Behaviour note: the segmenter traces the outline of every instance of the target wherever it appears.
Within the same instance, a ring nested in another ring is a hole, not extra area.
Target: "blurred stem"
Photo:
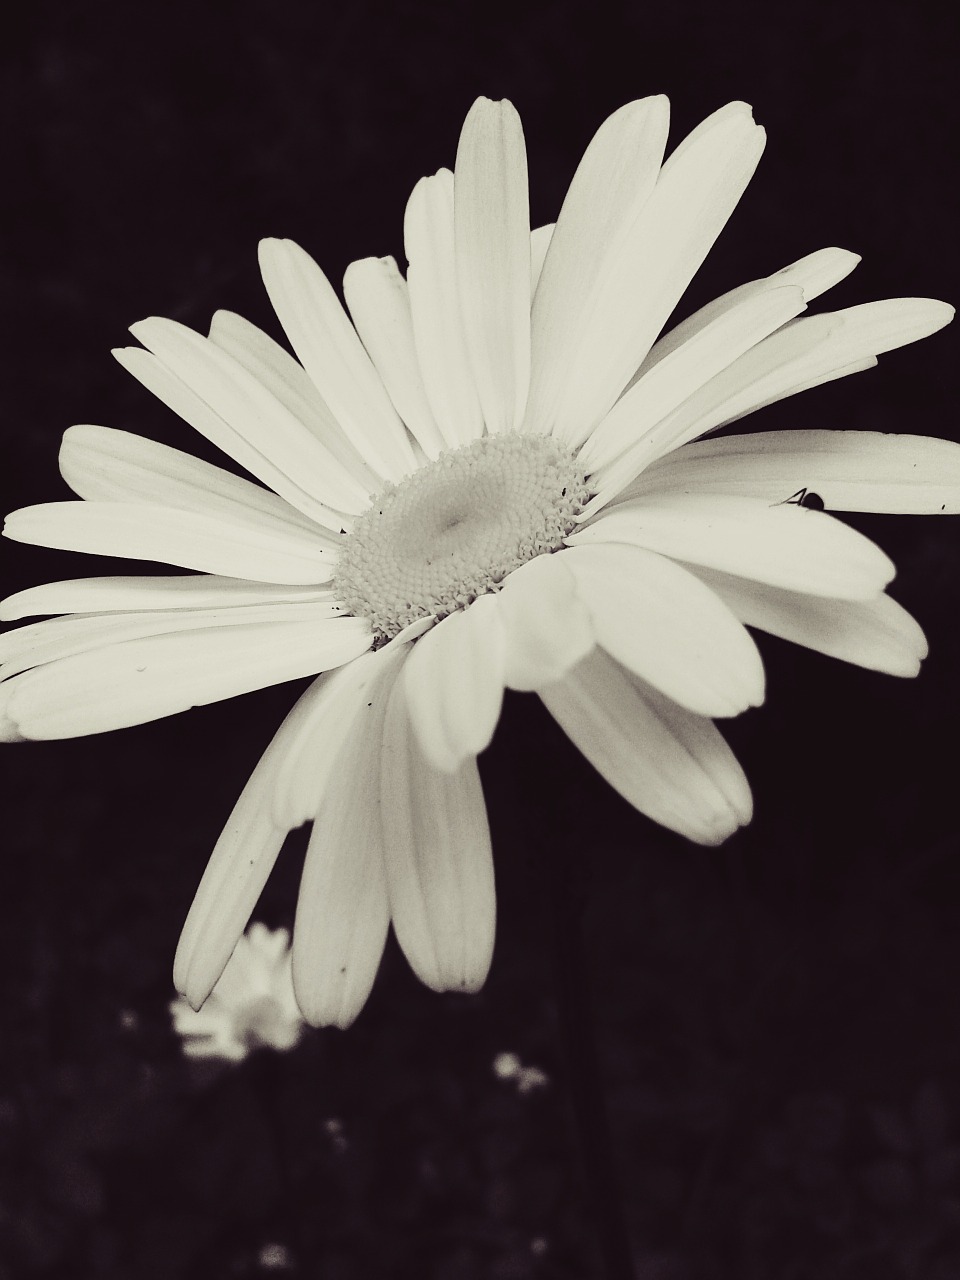
[[[569,1093],[575,1120],[586,1196],[607,1280],[637,1280],[624,1215],[622,1193],[614,1158],[598,1058],[595,1026],[584,944],[586,891],[579,858],[575,862],[572,850],[557,851],[546,876],[552,888],[553,907],[554,961],[560,1031],[567,1071]]]

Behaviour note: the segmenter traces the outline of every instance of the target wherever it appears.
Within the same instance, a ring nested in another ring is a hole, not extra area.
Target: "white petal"
[[[630,670],[696,714],[711,716],[731,716],[763,700],[763,671],[760,657],[749,635],[726,606],[691,573],[666,558],[640,548],[621,545],[575,546],[564,552],[564,563],[576,580],[578,593],[590,612],[597,643]]]
[[[465,610],[449,615],[418,641],[404,667],[402,679],[412,721],[427,759],[438,769],[454,773],[468,756],[475,756],[490,743],[499,716],[504,686],[504,635],[495,598],[483,595]]]
[[[609,269],[598,279],[589,314],[565,375],[562,401],[553,432],[573,448],[582,442],[614,404],[652,344],[738,202],[757,165],[764,145],[764,132],[755,125],[748,110],[719,113],[695,140],[682,145],[665,165],[651,195],[637,217]]]
[[[305,251],[290,240],[266,239],[260,245],[260,266],[268,295],[293,348],[333,415],[369,466],[386,479],[397,481],[416,467],[406,432],[374,367],[335,292],[321,269]]]
[[[442,168],[436,175],[419,180],[407,203],[404,224],[405,251],[408,262],[407,278],[417,354],[425,389],[437,425],[449,447],[457,447],[483,435],[483,415],[468,354],[459,301],[454,244],[454,180],[451,171]]]
[[[696,572],[729,606],[744,623],[821,653],[895,676],[912,677],[918,674],[921,661],[927,654],[927,643],[921,628],[906,610],[885,594],[869,600],[855,601],[821,598],[759,585],[748,580],[699,568]]]
[[[62,617],[28,625],[0,635],[0,680],[22,671],[110,644],[164,634],[217,627],[269,622],[311,622],[321,627],[341,611],[337,605],[328,602],[299,604],[290,602],[221,608],[196,608],[188,611],[134,612],[96,616]]]
[[[467,757],[455,772],[436,769],[422,752],[411,723],[402,680],[397,682],[389,703],[383,737],[381,797],[384,828],[384,856],[392,920],[397,938],[418,978],[434,990],[476,991],[484,984],[492,957],[495,927],[495,896],[492,854],[485,805],[475,758]]]
[[[526,424],[529,429],[546,432],[563,420],[567,378],[592,311],[599,284],[618,264],[623,244],[656,183],[667,138],[669,107],[666,97],[657,96],[626,104],[606,120],[589,144],[571,183],[551,239],[533,303],[531,382]]]
[[[923,299],[897,299],[867,304],[837,312],[801,318],[785,326],[746,353],[680,406],[667,434],[673,448],[783,398],[843,376],[873,367],[879,354],[934,333],[952,319],[953,309],[942,303]]]
[[[19,542],[93,554],[162,562],[211,573],[266,582],[317,584],[330,579],[335,569],[337,545],[318,531],[270,529],[262,516],[252,513],[248,516],[207,515],[147,504],[68,501],[27,507],[7,515],[3,535]]]
[[[249,518],[255,512],[266,528],[303,529],[316,534],[318,524],[272,492],[185,453],[131,433],[94,425],[80,425],[69,428],[63,436],[59,457],[60,472],[73,491],[86,500],[150,504],[211,515],[222,514]]]
[[[960,512],[960,444],[932,437],[843,430],[793,430],[732,436],[693,443],[650,466],[622,496],[626,498],[659,489],[736,494],[782,503],[804,488],[819,495],[829,510],[906,514],[955,514]]]
[[[330,510],[358,511],[368,495],[364,486],[341,464],[325,445],[240,363],[217,344],[172,320],[152,317],[131,326],[130,330],[161,366],[159,373],[146,358],[128,349],[113,353],[128,369],[216,445],[293,504],[305,510],[300,494]]]
[[[508,688],[524,691],[537,690],[541,685],[558,680],[593,648],[595,642],[589,613],[577,593],[575,580],[566,567],[563,555],[540,555],[507,576],[496,598],[505,637],[504,682]]]
[[[693,337],[727,311],[755,293],[787,285],[798,285],[803,291],[804,301],[808,304],[849,275],[860,261],[859,255],[831,246],[812,253],[768,276],[741,285],[708,303],[672,329],[656,342],[631,381],[630,386],[647,374],[654,365]]]
[[[265,623],[163,635],[109,645],[70,657],[10,678],[6,713],[25,737],[40,739],[82,736],[135,725],[337,666],[359,656],[372,643],[368,627],[357,619],[345,618],[319,623]]]
[[[865,536],[823,513],[790,503],[770,505],[758,499],[715,494],[653,493],[616,508],[566,540],[570,545],[625,543],[698,565],[703,565],[784,588],[823,596],[862,599],[874,598],[895,575],[895,567],[888,557]]]
[[[9,621],[31,616],[53,614],[227,607],[285,602],[306,603],[334,600],[328,591],[311,587],[281,586],[203,574],[197,575],[182,574],[162,576],[111,576],[76,579],[47,583],[15,593],[0,602],[0,620]]]
[[[531,281],[530,293],[532,298],[538,287],[545,259],[555,228],[556,223],[549,223],[532,230],[530,247]]]
[[[350,263],[344,278],[344,292],[353,322],[398,412],[429,458],[436,458],[446,445],[434,417],[425,391],[417,357],[408,287],[393,257],[371,258]]]
[[[336,775],[325,789],[314,825],[301,880],[294,931],[293,978],[297,1000],[306,1020],[314,1025],[349,1026],[367,999],[381,958],[390,918],[384,868],[384,828],[380,790],[380,757],[386,706],[406,646],[380,652],[377,678],[369,683],[346,736],[339,742]]]
[[[339,424],[302,365],[283,347],[254,325],[236,313],[220,309],[212,318],[208,338],[228,353],[270,391],[281,404],[317,438],[355,479],[364,493],[375,492],[381,485],[381,478],[366,462]]]
[[[545,705],[583,755],[630,804],[663,826],[701,844],[716,846],[751,818],[752,804],[748,783],[737,761],[712,722],[687,711],[629,675],[601,650],[594,651],[560,681],[538,691]]]
[[[287,833],[314,815],[335,754],[346,731],[339,715],[337,693],[347,677],[354,687],[361,685],[374,654],[365,654],[340,670],[319,677],[299,699],[266,750],[235,805],[204,872],[181,935],[174,966],[174,983],[195,1008],[207,998],[229,959],[266,882]],[[311,787],[290,785],[291,775],[310,772]],[[324,753],[324,743],[333,749]]]
[[[628,469],[635,475],[650,457],[662,455],[671,448],[669,425],[663,421],[696,390],[746,352],[804,309],[803,291],[795,285],[754,292],[718,316],[662,360],[652,370],[623,395],[585,443],[577,462],[602,485],[611,468]]]
[[[467,349],[488,433],[518,428],[526,406],[530,367],[530,230],[526,155],[521,121],[512,103],[479,98],[468,113],[460,135],[455,172],[455,253],[460,303]]]

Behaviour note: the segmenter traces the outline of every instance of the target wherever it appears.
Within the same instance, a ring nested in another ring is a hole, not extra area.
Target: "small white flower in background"
[[[183,1040],[183,1052],[190,1057],[211,1057],[237,1062],[259,1047],[283,1051],[292,1049],[301,1037],[305,1025],[293,992],[289,935],[287,929],[272,931],[260,923],[254,923],[239,940],[232,956],[202,1009],[196,1012],[182,996],[169,1005],[174,1027]]]
[[[524,1066],[516,1054],[509,1052],[502,1052],[495,1057],[493,1064],[493,1072],[499,1079],[515,1081],[519,1093],[525,1094],[548,1085],[550,1081],[547,1074],[535,1066]]]
[[[260,268],[273,306],[298,359],[239,315],[218,311],[206,336],[156,316],[132,326],[140,345],[116,352],[123,367],[261,484],[127,432],[83,424],[64,434],[61,473],[82,501],[44,503],[11,514],[3,532],[19,542],[173,564],[193,574],[72,579],[23,590],[0,604],[3,619],[64,613],[0,637],[0,736],[10,740],[74,737],[133,725],[298,677],[313,676],[251,775],[213,853],[182,932],[173,979],[195,1008],[208,997],[254,908],[288,831],[312,821],[294,929],[293,976],[298,1002],[311,1024],[348,1026],[368,998],[391,924],[414,971],[433,990],[476,991],[485,981],[494,948],[495,896],[489,829],[476,758],[493,737],[505,688],[535,693],[584,755],[634,807],[665,827],[705,845],[717,845],[752,816],[750,785],[715,724],[764,700],[764,666],[748,626],[890,675],[916,676],[927,647],[919,624],[885,592],[895,568],[878,546],[827,512],[960,512],[960,446],[933,437],[822,429],[702,437],[780,399],[876,365],[879,354],[930,335],[952,319],[952,307],[932,299],[891,299],[805,316],[806,307],[854,270],[857,254],[826,247],[725,294],[658,336],[749,184],[766,142],[746,103],[732,102],[706,119],[664,159],[670,110],[664,96],[626,104],[599,128],[576,171],[556,223],[530,230],[524,133],[514,107],[480,98],[465,119],[454,166],[417,183],[404,215],[405,277],[390,256],[351,263],[343,282],[349,316],[320,267],[292,241],[264,240]]]

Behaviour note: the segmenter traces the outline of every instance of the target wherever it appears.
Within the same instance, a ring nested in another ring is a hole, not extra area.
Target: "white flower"
[[[305,1026],[293,992],[288,930],[273,931],[256,922],[239,939],[231,957],[202,1009],[196,1012],[182,996],[169,1005],[174,1028],[183,1040],[183,1052],[190,1057],[211,1057],[234,1061],[241,1061],[254,1049],[264,1047],[285,1051],[294,1048]]]
[[[477,990],[490,966],[496,913],[489,835],[476,761],[496,727],[504,688],[535,691],[586,757],[633,805],[659,823],[704,844],[718,843],[751,817],[749,784],[713,722],[763,700],[763,666],[746,624],[863,666],[914,676],[926,647],[918,624],[883,592],[895,569],[878,547],[831,516],[801,505],[804,488],[834,511],[960,511],[960,447],[933,438],[819,430],[699,438],[772,401],[876,364],[877,354],[935,332],[953,315],[943,302],[903,298],[802,317],[807,305],[854,269],[857,255],[829,247],[730,292],[656,339],[749,182],[765,142],[745,103],[731,103],[707,119],[663,162],[669,106],[658,96],[626,105],[603,123],[578,168],[556,225],[530,231],[523,132],[512,105],[480,99],[466,117],[455,165],[417,183],[405,215],[406,279],[391,257],[353,262],[343,282],[349,318],[320,268],[294,243],[269,239],[260,247],[264,284],[299,361],[237,315],[217,313],[208,338],[157,317],[132,326],[143,346],[116,352],[123,366],[263,485],[125,432],[81,425],[65,433],[60,469],[82,501],[31,506],[8,517],[6,535],[22,542],[178,564],[193,576],[97,578],[51,583],[8,598],[1,616],[72,615],[27,626],[0,640],[0,718],[9,739],[71,737],[135,724],[271,684],[322,672],[299,699],[251,776],[213,854],[180,939],[174,980],[194,1006],[204,1001],[232,952],[289,830],[313,820],[295,924],[293,974],[299,1005],[311,1023],[348,1025],[368,997],[390,922],[415,972],[433,989]]]

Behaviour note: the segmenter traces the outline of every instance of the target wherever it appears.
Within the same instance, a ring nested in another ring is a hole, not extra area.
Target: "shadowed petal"
[[[403,682],[398,681],[391,696],[384,726],[381,787],[385,865],[393,925],[400,944],[417,976],[434,990],[476,991],[483,985],[492,959],[496,909],[492,855],[486,810],[475,758],[467,757],[454,772],[436,769],[424,755],[411,722]]]
[[[751,819],[752,803],[745,775],[711,720],[696,716],[629,675],[602,650],[595,650],[560,681],[538,690],[544,704],[583,755],[629,803],[661,825],[703,845],[717,845]]]

